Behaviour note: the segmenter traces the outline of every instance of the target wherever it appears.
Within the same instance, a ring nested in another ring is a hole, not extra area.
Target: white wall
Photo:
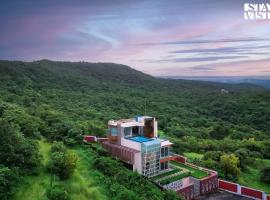
[[[142,174],[141,158],[141,152],[137,152],[139,153],[135,153],[134,160],[133,171],[136,171],[140,174]]]
[[[129,139],[121,138],[121,145],[126,147],[131,148],[136,150],[141,151],[141,143],[130,140]]]
[[[157,122],[158,121],[154,120],[154,137],[157,137],[158,135],[158,127]]]

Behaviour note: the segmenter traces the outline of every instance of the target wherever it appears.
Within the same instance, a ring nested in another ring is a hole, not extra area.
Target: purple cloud
[[[91,1],[81,0],[75,1],[69,0],[49,1],[39,1],[29,0],[27,1],[3,1],[0,8],[0,59],[19,60],[30,60],[44,59],[98,62],[115,62],[129,65],[139,70],[152,74],[162,73],[171,67],[172,62],[178,68],[188,67],[190,74],[197,73],[201,62],[208,65],[244,59],[252,61],[268,58],[270,45],[269,30],[270,21],[247,21],[243,19],[243,1],[227,0],[229,1],[199,0],[191,1],[140,0],[136,1],[128,0],[102,1],[95,0]],[[220,73],[222,72],[205,67],[200,69],[210,73]],[[252,68],[247,68],[255,74],[257,73]],[[257,63],[251,63],[257,67]],[[181,75],[182,71],[176,71]],[[184,57],[186,53],[189,57]],[[240,65],[245,70],[244,65]]]

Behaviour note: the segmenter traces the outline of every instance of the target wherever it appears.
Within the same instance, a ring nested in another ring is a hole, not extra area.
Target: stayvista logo
[[[244,19],[252,19],[250,20],[257,19],[270,19],[270,3],[261,3],[257,4],[253,3],[245,3],[244,6]]]

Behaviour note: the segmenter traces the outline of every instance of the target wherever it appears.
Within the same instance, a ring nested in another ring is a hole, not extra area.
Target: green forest
[[[119,161],[109,157],[99,144],[86,145],[82,143],[83,135],[93,135],[102,136],[106,135],[108,120],[133,117],[137,115],[148,115],[157,117],[159,129],[159,136],[173,140],[173,152],[187,156],[190,162],[212,169],[217,170],[221,178],[259,189],[270,194],[270,90],[249,84],[227,84],[198,81],[160,79],[143,73],[124,65],[110,63],[58,62],[46,60],[32,62],[10,61],[0,61],[0,199],[53,200],[85,199],[142,200],[160,200],[181,199],[174,192],[161,190],[149,180],[129,170]],[[224,93],[223,89],[229,92]]]

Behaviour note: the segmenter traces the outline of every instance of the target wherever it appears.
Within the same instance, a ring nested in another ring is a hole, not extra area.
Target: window
[[[111,126],[110,131],[111,136],[117,136],[118,135],[118,131],[116,127],[112,127]]]
[[[132,126],[132,136],[137,135],[139,135],[139,127],[138,126],[134,126],[133,128]]]
[[[168,147],[162,147],[161,150],[161,157],[166,157],[170,154],[169,153]]]
[[[124,136],[127,137],[131,137],[132,135],[132,128],[131,127],[128,127],[124,128]]]
[[[165,147],[165,156],[168,156],[169,154],[169,148],[167,147]]]
[[[164,157],[164,148],[161,148],[161,157]]]
[[[163,162],[165,163],[161,163],[160,168],[162,170],[168,169],[168,162]]]

